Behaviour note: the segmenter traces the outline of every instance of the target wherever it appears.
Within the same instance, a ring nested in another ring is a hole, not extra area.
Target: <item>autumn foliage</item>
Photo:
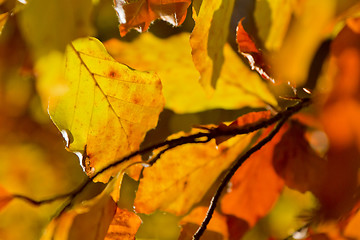
[[[317,240],[360,239],[360,97],[360,3],[356,0],[306,0],[284,1],[258,0],[132,0],[52,0],[0,0],[0,239],[8,240],[123,239],[242,239],[249,240],[298,239]]]

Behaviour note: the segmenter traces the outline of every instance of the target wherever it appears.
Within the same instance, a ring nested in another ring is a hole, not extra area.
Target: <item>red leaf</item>
[[[121,36],[125,36],[130,29],[134,28],[139,31],[142,32],[146,31],[154,20],[159,19],[159,18],[170,23],[175,26],[181,25],[185,19],[188,8],[191,2],[190,0],[137,0],[133,1],[125,0],[114,0],[114,7],[118,15],[120,24],[119,28]]]
[[[309,190],[313,192],[318,192],[321,182],[324,177],[324,173],[326,165],[325,160],[319,157],[315,151],[311,147],[305,137],[305,127],[299,123],[294,121],[289,128],[280,141],[275,147],[273,159],[274,167],[276,171],[285,181],[286,185],[301,192],[305,192]]]
[[[243,17],[239,22],[237,28],[237,35],[238,51],[248,60],[252,70],[254,70],[258,72],[263,79],[271,81],[273,83],[275,83],[275,80],[271,77],[270,72],[270,68],[267,64],[262,52],[258,49],[256,45],[250,36],[245,30],[243,27],[242,23],[244,19]]]
[[[246,220],[251,228],[257,221],[269,212],[277,200],[284,185],[283,181],[276,173],[273,167],[272,160],[275,145],[279,142],[283,131],[281,131],[268,143],[262,147],[259,151],[255,152],[236,172],[231,181],[232,185],[231,189],[224,197],[221,203],[221,208],[224,213],[234,215],[239,218]]]

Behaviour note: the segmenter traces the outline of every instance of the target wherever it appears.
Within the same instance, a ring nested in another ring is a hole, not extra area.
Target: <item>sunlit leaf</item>
[[[344,235],[350,238],[356,239],[360,239],[360,234],[359,230],[360,222],[360,213],[359,209],[357,209],[357,213],[353,216],[347,225],[344,231]]]
[[[157,19],[161,19],[170,23],[175,26],[181,25],[185,19],[187,10],[191,2],[190,0],[168,0],[164,1],[156,0],[137,0],[133,1],[125,0],[114,0],[114,7],[118,15],[120,24],[119,28],[121,36],[125,36],[128,31],[133,28],[141,32],[146,31],[149,27],[152,22]]]
[[[151,167],[144,169],[144,176],[141,180],[134,204],[137,212],[146,213],[150,213],[158,209],[178,215],[184,214],[189,211],[193,204],[201,200],[201,199],[223,170],[225,170],[247,146],[253,135],[250,134],[246,136],[239,136],[228,141],[218,147],[214,140],[204,144],[189,144],[177,147],[164,153],[158,161]]]
[[[106,235],[105,240],[115,240],[119,239],[130,240],[135,239],[135,235],[141,223],[141,219],[134,213],[127,211],[129,210],[117,208],[115,215],[111,223],[110,224],[108,231]]]
[[[259,0],[255,7],[254,16],[257,28],[258,28],[258,35],[261,39],[266,49],[270,51],[277,51],[282,45],[283,41],[288,29],[292,15],[296,12],[296,9],[300,10],[297,5],[301,5],[301,1],[282,0],[278,1],[266,0]]]
[[[326,161],[318,156],[310,146],[305,137],[305,127],[296,122],[292,122],[288,130],[284,134],[279,142],[274,149],[273,161],[276,172],[285,180],[286,185],[301,192],[312,191],[317,193],[318,192],[324,177],[326,165]]]
[[[94,38],[84,38],[76,41],[69,46],[66,53],[65,70],[65,75],[69,85],[69,91],[63,96],[51,98],[49,102],[49,112],[52,119],[67,140],[67,148],[71,151],[80,153],[86,172],[91,175],[118,159],[138,149],[147,131],[157,125],[158,116],[163,107],[163,98],[161,94],[161,84],[156,74],[136,71],[129,68],[117,62],[109,56],[102,44]],[[98,180],[106,181],[115,172],[120,171],[115,169]]]
[[[244,18],[239,21],[237,28],[237,31],[236,38],[238,46],[238,50],[248,61],[252,70],[254,70],[259,73],[259,74],[262,78],[270,81],[275,84],[275,80],[270,76],[270,68],[266,62],[265,56],[263,55],[262,51],[259,50],[255,44],[253,40],[245,30],[243,27],[242,22]]]
[[[305,83],[312,60],[320,44],[330,35],[339,19],[340,18],[349,13],[349,9],[355,5],[359,6],[359,2],[355,0],[348,0],[344,1],[340,0],[323,0],[315,1],[308,0],[304,1],[298,1],[293,20],[290,25],[281,47],[274,57],[271,65],[277,75],[275,79],[284,82],[290,81],[294,85],[301,85]]]
[[[231,181],[231,189],[225,195],[221,203],[221,208],[224,213],[234,215],[239,218],[246,220],[249,223],[250,227],[254,226],[257,221],[268,213],[274,205],[279,196],[284,185],[284,181],[277,175],[273,167],[272,160],[275,145],[280,141],[282,133],[280,132],[267,144],[258,151],[251,155],[237,171]]]
[[[189,224],[194,224],[192,225],[200,226],[207,213],[207,207],[198,207],[194,209],[180,221],[180,223],[183,227],[180,238],[178,239],[188,239],[196,232],[191,232],[192,228],[190,228]],[[215,232],[219,234],[219,239],[228,239],[228,229],[226,221],[226,217],[215,211],[209,224],[207,227],[206,231],[213,231],[211,232]],[[203,237],[209,239],[210,237],[211,236],[206,237],[206,232],[205,233]],[[188,227],[190,231],[187,233],[185,233]],[[214,236],[213,238],[210,239],[214,239]]]
[[[223,49],[228,37],[228,32],[231,14],[234,6],[234,0],[220,0],[222,1],[215,0],[204,2],[200,0],[195,0],[192,6],[201,5],[199,10],[194,8],[193,13],[193,17],[195,21],[195,26],[190,37],[190,42],[192,49],[192,55],[195,66],[200,73],[200,84],[204,87],[208,94],[213,93],[216,86],[217,81],[220,76],[224,61]]]
[[[269,103],[276,106],[277,104],[274,98],[260,78],[245,65],[228,45],[225,45],[224,52],[225,60],[220,78],[213,96],[209,99],[198,81],[199,75],[193,64],[191,54],[191,48],[188,40],[189,36],[186,32],[167,39],[159,39],[148,33],[144,33],[138,39],[131,43],[126,43],[113,39],[105,43],[105,45],[111,55],[120,62],[139,70],[153,70],[158,73],[163,85],[163,90],[166,101],[166,107],[178,113],[189,113],[218,108],[231,109],[237,109],[245,106],[254,107],[262,107]]]
[[[1,34],[4,27],[7,21],[9,14],[10,13],[5,12],[7,13],[1,13],[0,16],[0,34]]]

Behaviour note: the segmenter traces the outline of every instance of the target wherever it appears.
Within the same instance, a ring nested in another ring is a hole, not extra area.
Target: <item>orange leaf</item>
[[[275,145],[279,142],[283,131],[281,131],[268,143],[250,157],[236,172],[231,181],[232,186],[229,192],[223,197],[221,204],[222,211],[227,214],[230,214],[247,221],[250,227],[254,226],[258,220],[269,212],[277,200],[284,185],[283,181],[276,173],[273,167],[272,160]]]
[[[105,240],[113,240],[117,239],[130,240],[135,239],[135,236],[137,231],[140,226],[141,222],[141,220],[136,214],[125,209],[123,209],[117,208],[115,215],[109,227]]]
[[[247,128],[256,123],[258,123],[265,120],[270,118],[271,116],[271,112],[269,111],[264,111],[260,112],[251,112],[242,116],[239,117],[228,126],[224,124],[220,124],[218,128],[222,131],[229,131],[237,129],[242,129]],[[216,138],[216,144],[218,145],[232,137],[227,137],[223,136],[225,137],[220,137]]]
[[[360,34],[352,30],[356,27],[356,20],[351,27],[345,26],[332,43],[327,78],[332,81],[331,85],[333,86],[326,100],[325,104],[319,106],[321,120],[325,131],[329,139],[330,148],[327,157],[328,161],[325,178],[322,184],[322,188],[317,197],[318,197],[321,204],[321,212],[322,218],[329,219],[336,219],[349,212],[359,198],[359,182],[358,177],[360,165],[360,128],[358,122],[360,115],[360,101],[359,97],[360,85],[360,73],[359,69],[360,61]]]
[[[2,187],[0,185],[0,210],[6,206],[13,198],[13,196],[9,193]]]
[[[238,50],[249,62],[251,69],[257,71],[263,79],[265,79],[275,83],[275,81],[270,75],[270,68],[267,64],[262,52],[256,46],[254,42],[250,36],[245,30],[243,27],[242,23],[244,19],[243,17],[239,22],[237,28],[237,35],[236,39],[238,44]]]
[[[286,132],[282,137],[279,143],[275,146],[273,160],[275,170],[285,181],[286,185],[299,191],[304,193],[308,190],[318,192],[320,183],[323,178],[326,164],[325,160],[319,157],[311,147],[305,138],[305,127],[299,123],[294,121]]]
[[[134,1],[124,0],[114,0],[114,7],[118,15],[120,24],[119,28],[121,36],[125,36],[130,29],[134,28],[139,31],[143,32],[147,30],[153,21],[159,18],[170,23],[175,26],[181,25],[185,19],[188,8],[191,2],[190,0],[138,0]]]

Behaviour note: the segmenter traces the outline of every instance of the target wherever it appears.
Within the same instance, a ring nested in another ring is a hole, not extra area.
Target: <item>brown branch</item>
[[[250,133],[269,126],[279,121],[285,121],[292,115],[310,104],[310,99],[302,99],[301,101],[268,119],[244,126],[243,128],[232,129],[228,130],[229,129],[222,130],[218,128],[208,129],[208,132],[201,132],[187,136],[180,137],[175,139],[169,140],[141,149],[130,154],[101,169],[71,192],[62,194],[51,198],[40,200],[35,200],[23,195],[15,194],[12,197],[27,201],[32,204],[39,205],[48,203],[65,198],[72,198],[84,190],[88,184],[92,182],[95,178],[106,171],[123,163],[138,155],[142,155],[163,147],[166,147],[158,153],[149,163],[151,165],[157,161],[164,152],[181,145],[195,143],[204,143],[216,138],[226,136],[233,136]],[[63,209],[60,213],[64,211],[71,204],[71,200]]]
[[[234,162],[232,166],[231,166],[222,180],[215,193],[211,200],[206,216],[203,221],[201,225],[193,236],[193,240],[199,240],[202,235],[206,229],[208,224],[210,221],[222,192],[228,184],[230,180],[235,173],[242,164],[255,152],[259,150],[275,136],[278,132],[284,123],[286,122],[287,118],[283,118],[276,126],[271,132],[271,133],[250,149],[243,155]]]
[[[267,125],[270,122],[275,122],[272,120],[276,119],[279,121],[278,123],[270,133],[270,134],[263,139],[246,152],[246,153],[238,158],[230,167],[221,181],[214,195],[211,200],[207,213],[201,225],[193,236],[192,240],[199,240],[203,234],[207,227],[211,219],[222,192],[228,184],[232,177],[241,165],[255,152],[259,150],[275,136],[281,128],[283,124],[287,121],[290,116],[299,111],[304,107],[311,103],[309,99],[304,99],[294,106],[288,108],[284,111],[279,113],[272,118],[266,121],[264,121],[268,127],[271,124]]]

